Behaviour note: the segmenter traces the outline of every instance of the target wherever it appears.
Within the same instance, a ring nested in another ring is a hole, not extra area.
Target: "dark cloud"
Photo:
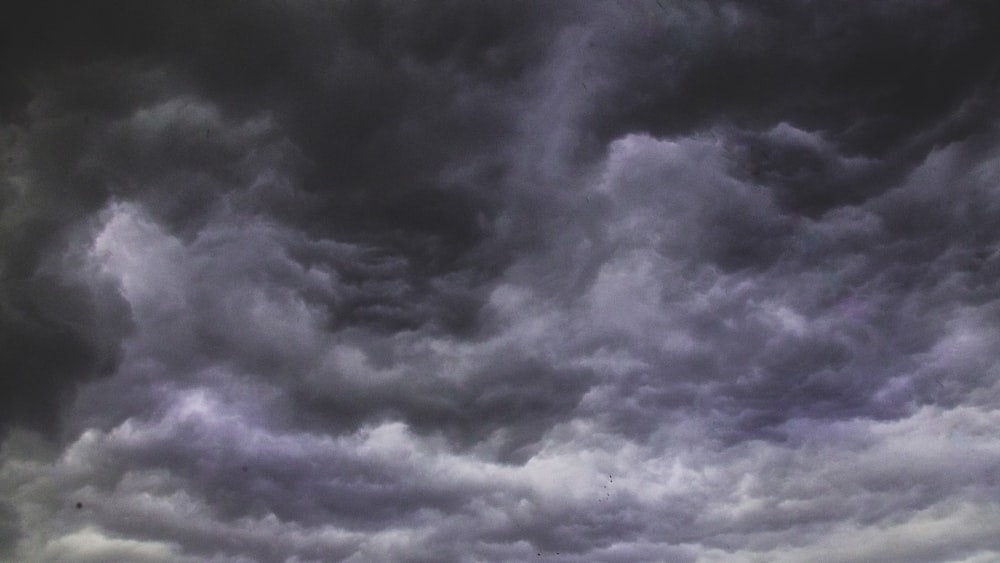
[[[1000,13],[983,3],[911,2],[861,6],[842,2],[746,3],[709,2],[654,11],[656,35],[634,38],[624,49],[631,64],[615,66],[616,84],[609,92],[610,111],[593,112],[591,120],[606,140],[637,130],[657,135],[677,135],[719,124],[754,130],[766,129],[783,122],[825,134],[843,156],[876,159],[864,171],[840,175],[813,150],[796,153],[757,138],[742,157],[753,179],[788,186],[787,206],[799,212],[816,213],[842,203],[857,203],[883,190],[935,146],[979,131],[996,117],[989,99],[995,95],[999,76],[996,60],[981,54],[996,51],[995,34],[990,32]],[[615,61],[618,55],[598,39],[592,48],[600,59]]]
[[[11,89],[4,112],[10,116],[8,161],[26,176],[7,179],[5,208],[12,217],[4,235],[11,241],[6,275],[13,278],[8,290],[34,283],[36,261],[72,242],[58,235],[66,225],[86,219],[112,198],[137,199],[170,230],[190,238],[204,227],[212,208],[228,191],[264,184],[244,200],[250,211],[297,222],[309,233],[371,243],[408,260],[414,276],[434,275],[464,267],[456,263],[483,238],[484,219],[491,215],[489,190],[474,184],[499,163],[474,164],[508,134],[510,109],[494,103],[505,86],[516,84],[545,40],[520,24],[542,25],[525,9],[414,11],[403,6],[342,3],[266,3],[236,6],[129,6],[111,2],[84,7],[58,2],[37,5],[15,4],[7,7],[3,72]],[[107,355],[59,324],[31,328],[12,319],[4,324],[10,349],[23,348],[10,363],[17,366],[9,392],[12,414],[17,405],[47,421],[60,383],[95,370],[82,367]],[[443,298],[453,304],[438,315],[441,324],[455,331],[473,330],[474,292]],[[400,329],[424,322],[403,309],[373,316],[363,301],[354,308],[358,320]],[[295,183],[300,205],[272,193],[255,160],[286,170],[278,179]],[[463,160],[485,170],[469,178],[444,179],[444,167]],[[20,294],[8,298],[12,317],[28,305]],[[433,290],[414,287],[412,300]],[[457,30],[467,35],[457,45],[451,39]],[[24,384],[41,373],[43,385]],[[43,351],[62,348],[62,359]],[[375,293],[362,300],[383,299]]]
[[[408,3],[291,0],[232,3],[9,3],[0,8],[0,238],[0,426],[0,551],[15,560],[148,561],[649,561],[993,561],[998,553],[997,444],[998,201],[996,9],[982,2],[798,2]]]

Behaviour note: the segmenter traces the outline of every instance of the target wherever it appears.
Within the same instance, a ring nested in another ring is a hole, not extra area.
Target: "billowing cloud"
[[[977,3],[785,4],[651,1],[589,3],[250,2],[231,5],[16,3],[2,9],[0,292],[0,557],[23,561],[992,561],[1000,552],[998,411],[1000,366],[999,131],[991,103],[997,91],[996,10]]]

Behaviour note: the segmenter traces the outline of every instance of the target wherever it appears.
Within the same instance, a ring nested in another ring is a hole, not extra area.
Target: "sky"
[[[14,0],[0,5],[0,562],[663,562],[988,563],[1000,560],[1000,52],[1000,5],[986,1],[447,1],[275,0],[162,2]]]

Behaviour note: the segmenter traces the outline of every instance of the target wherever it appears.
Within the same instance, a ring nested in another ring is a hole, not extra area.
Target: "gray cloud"
[[[225,5],[17,3],[2,9],[0,247],[0,425],[0,554],[23,561],[992,561],[1000,551],[996,497],[998,368],[997,130],[990,99],[997,87],[992,8],[976,3],[879,4],[672,2],[406,4],[290,1]]]

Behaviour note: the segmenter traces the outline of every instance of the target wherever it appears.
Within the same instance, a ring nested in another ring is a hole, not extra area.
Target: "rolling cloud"
[[[262,1],[234,3],[12,2],[0,10],[0,559],[14,561],[363,561],[990,562],[1000,555],[1000,331],[1000,133],[995,106],[1000,76],[1000,9],[984,2],[458,2]]]

